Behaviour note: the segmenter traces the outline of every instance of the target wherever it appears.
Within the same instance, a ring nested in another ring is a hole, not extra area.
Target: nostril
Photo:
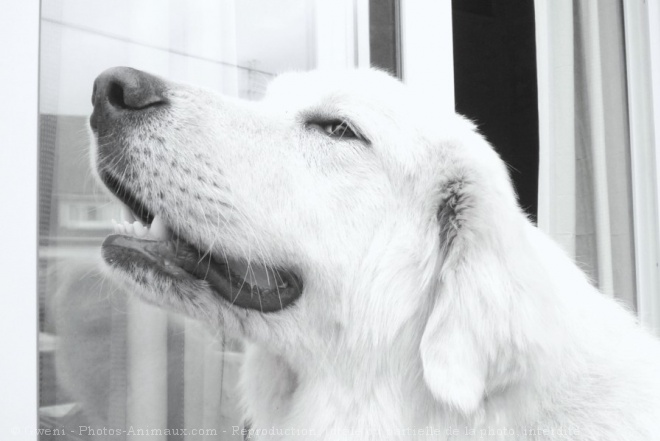
[[[143,85],[132,85],[124,83],[120,81],[112,81],[108,86],[106,94],[109,102],[113,107],[126,110],[141,110],[166,103],[165,99],[153,92],[150,87]]]
[[[169,104],[165,94],[166,87],[164,82],[157,77],[138,70],[122,67],[107,69],[95,80],[92,98],[92,103],[97,110],[97,114],[102,114],[101,110],[106,107],[124,111],[141,111],[149,108]]]
[[[130,109],[131,107],[126,104],[124,100],[124,89],[120,84],[116,82],[112,82],[108,88],[107,96],[109,102],[112,106],[124,109]]]

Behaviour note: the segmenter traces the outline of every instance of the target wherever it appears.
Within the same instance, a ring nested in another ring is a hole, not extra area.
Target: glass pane
[[[401,67],[399,14],[400,16],[400,0],[369,0],[370,16],[369,14],[370,28],[370,61],[371,65],[384,70],[399,78],[402,77]]]
[[[232,427],[242,425],[234,389],[242,345],[221,335],[210,335],[201,325],[136,301],[100,269],[100,243],[112,230],[111,220],[120,218],[120,206],[102,190],[90,167],[87,119],[92,110],[90,99],[94,77],[111,66],[129,66],[245,99],[260,99],[272,77],[285,70],[308,70],[319,64],[316,24],[323,18],[308,0],[193,0],[114,0],[90,2],[85,0],[53,0],[42,3],[41,17],[39,255],[40,329],[40,424],[46,430],[40,439],[74,440],[127,439],[143,435],[139,430],[150,431],[148,439],[169,440],[232,439]],[[344,16],[348,27],[353,19]]]

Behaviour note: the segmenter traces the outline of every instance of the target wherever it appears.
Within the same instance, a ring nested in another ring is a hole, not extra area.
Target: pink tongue
[[[284,280],[280,274],[262,267],[248,271],[248,264],[234,261],[240,268],[228,268],[227,262],[213,260],[209,254],[203,255],[193,247],[183,242],[142,239],[132,236],[113,234],[106,238],[102,246],[102,254],[105,261],[111,266],[133,273],[138,269],[154,269],[163,275],[168,274],[174,283],[189,278],[194,278],[206,281],[214,292],[235,306],[265,312],[278,311],[296,301],[302,293],[302,283],[293,273],[286,273]],[[247,274],[261,274],[242,283],[242,279],[232,281],[231,275],[242,269]],[[261,281],[266,286],[277,286],[277,289],[265,288],[260,285]]]
[[[115,229],[116,233],[130,237],[167,242],[173,237],[171,231],[160,215],[155,215],[149,228],[142,225],[136,218],[128,206],[122,205],[122,223],[116,224]],[[246,281],[249,285],[256,286],[266,289],[282,288],[286,286],[280,275],[268,267],[251,262],[250,264],[243,260],[226,258],[225,263],[230,267],[232,272]],[[134,251],[138,251],[145,256],[150,255],[153,259],[157,254],[163,261],[166,247],[158,246],[141,241],[123,241],[116,240]]]

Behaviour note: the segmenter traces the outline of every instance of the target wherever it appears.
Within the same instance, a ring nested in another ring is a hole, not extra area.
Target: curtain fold
[[[539,79],[540,155],[539,226],[557,240],[565,250],[592,279],[604,294],[615,297],[632,309],[636,307],[630,152],[628,121],[623,7],[620,0],[536,0],[537,48]]]

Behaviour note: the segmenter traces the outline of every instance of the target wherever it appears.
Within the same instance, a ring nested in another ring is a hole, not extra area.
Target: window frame
[[[401,51],[400,58],[402,81],[431,101],[438,103],[443,109],[451,112],[455,111],[452,17],[452,2],[432,0],[400,0],[399,5],[400,41]]]
[[[37,265],[37,207],[38,157],[37,153],[38,127],[39,18],[39,2],[27,2],[20,0],[11,0],[4,3],[0,17],[0,41],[6,42],[0,48],[1,60],[11,60],[11,69],[0,69],[0,84],[5,85],[5,97],[0,102],[0,201],[5,214],[0,232],[0,242],[4,251],[0,259],[2,295],[0,295],[0,339],[5,363],[0,363],[0,389],[4,400],[0,417],[0,439],[21,440],[37,439],[38,415],[38,353],[37,334],[38,330]]]

